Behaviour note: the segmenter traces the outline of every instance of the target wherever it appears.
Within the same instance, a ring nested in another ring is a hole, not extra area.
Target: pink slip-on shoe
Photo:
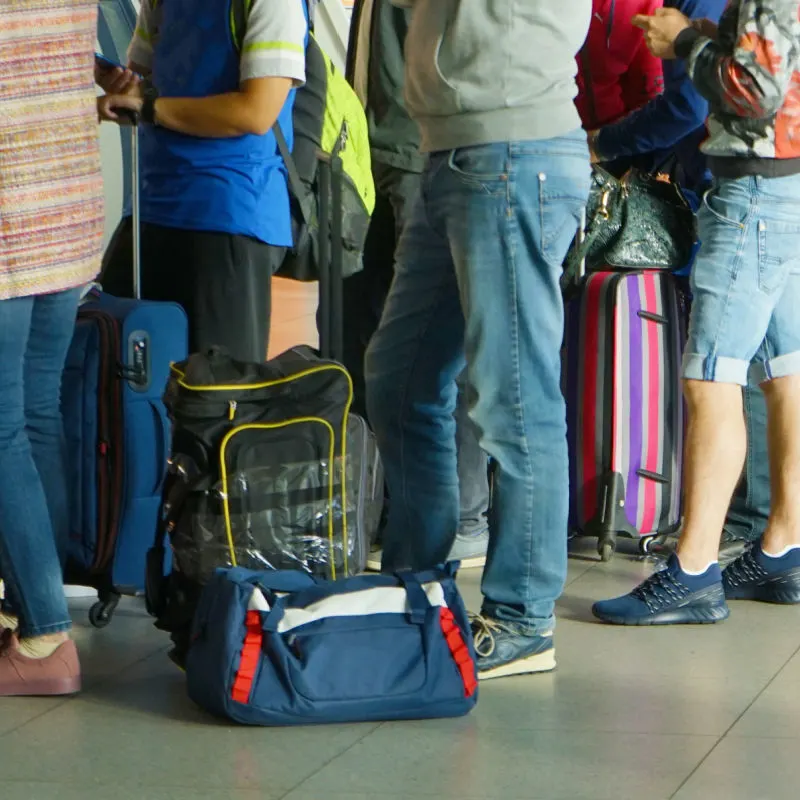
[[[75,694],[81,690],[80,666],[76,646],[72,640],[65,641],[48,657],[41,659],[30,658],[20,652],[18,639],[12,635],[4,637],[2,650],[0,650],[0,697],[21,696],[51,696]]]

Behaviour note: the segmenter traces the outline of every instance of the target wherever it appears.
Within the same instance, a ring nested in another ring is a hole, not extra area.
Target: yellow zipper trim
[[[185,382],[185,374],[173,361],[170,365],[170,370],[177,378],[179,385],[188,391],[200,392],[205,391],[223,391],[256,390],[285,384],[316,373],[331,370],[338,371],[344,374],[348,383],[348,395],[342,420],[341,445],[342,510],[344,545],[344,559],[345,575],[349,572],[347,509],[346,467],[347,447],[347,433],[350,409],[354,398],[354,391],[352,379],[347,369],[340,364],[330,363],[315,366],[286,377],[264,382],[252,384],[219,385],[209,386],[195,386]],[[225,495],[223,506],[225,514],[226,526],[233,566],[236,566],[227,499],[227,490],[224,460],[224,448],[229,438],[236,429],[232,429],[224,438],[221,447],[221,454],[223,481]],[[278,428],[308,419],[321,421],[332,431],[332,427],[328,421],[313,417],[292,420],[281,423],[243,426],[239,429],[249,427]],[[330,512],[329,535],[332,549],[332,511]],[[333,497],[333,483],[331,483],[330,494],[332,507]],[[332,562],[332,578],[335,579],[335,563]],[[235,407],[231,409],[229,418],[232,420],[235,413]],[[331,452],[335,453],[335,437],[332,441]]]
[[[333,536],[334,529],[333,508],[336,462],[334,429],[330,422],[320,417],[302,417],[275,423],[252,423],[235,427],[225,435],[220,447],[220,468],[222,479],[224,517],[232,566],[237,566],[230,513],[228,491],[228,473],[225,460],[226,447],[235,434],[248,430],[274,430],[305,423],[316,423],[324,425],[328,429],[330,443],[329,452],[330,477],[328,491],[328,535],[331,565],[331,578],[336,580],[335,554]],[[348,571],[348,534],[346,520],[346,487],[343,481],[343,542],[345,575]],[[344,464],[345,445],[343,444],[343,462]],[[343,470],[343,479],[346,479],[346,474]]]
[[[195,392],[212,391],[235,391],[242,390],[246,391],[262,389],[289,383],[315,373],[327,371],[340,371],[347,377],[351,402],[353,392],[352,379],[347,370],[339,364],[329,363],[307,369],[282,378],[253,384],[220,384],[200,386],[192,385],[185,382],[185,374],[173,363],[170,368],[172,372],[178,379],[178,384],[186,390]]]

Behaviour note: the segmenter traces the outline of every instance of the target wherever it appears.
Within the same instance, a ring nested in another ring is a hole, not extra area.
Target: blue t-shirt
[[[205,138],[186,135],[160,127],[144,125],[140,132],[141,216],[143,221],[167,227],[245,235],[275,246],[292,246],[292,228],[286,171],[272,131],[260,136],[251,134],[230,138]],[[245,41],[242,54],[232,32],[230,0],[143,0],[139,23],[129,54],[130,61],[140,63],[149,56],[152,80],[162,97],[204,97],[238,91],[241,79],[251,76],[244,68],[246,53],[258,53],[260,57],[275,60],[255,77],[274,75],[300,79],[304,78],[304,48],[307,35],[307,20],[304,7],[299,30],[295,0],[256,5],[259,14],[277,15],[271,20],[255,20],[254,27],[264,36],[272,34],[276,41]],[[293,88],[277,120],[291,149],[293,142],[292,114],[295,92]],[[290,41],[279,40],[290,9],[295,12]]]

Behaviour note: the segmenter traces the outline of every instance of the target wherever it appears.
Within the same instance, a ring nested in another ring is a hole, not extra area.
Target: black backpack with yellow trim
[[[173,422],[172,455],[163,495],[162,526],[148,557],[147,603],[149,612],[158,618],[157,626],[173,633],[180,662],[187,646],[189,628],[201,589],[217,567],[240,566],[255,569],[297,569],[335,580],[362,572],[379,524],[383,502],[383,473],[373,434],[362,419],[351,412],[352,380],[340,363],[321,359],[308,347],[297,347],[263,364],[238,362],[220,348],[201,353],[173,366],[164,401]],[[163,578],[167,538],[172,555],[172,572]]]
[[[341,180],[338,189],[328,188],[329,196],[325,205],[329,208],[336,199],[340,207],[341,231],[330,231],[329,252],[336,252],[341,261],[341,277],[347,277],[363,269],[362,255],[376,196],[372,172],[368,125],[364,107],[346,78],[320,46],[313,33],[313,7],[317,4],[315,0],[305,0],[310,29],[305,54],[306,82],[296,92],[292,116],[293,146],[291,153],[279,124],[275,123],[273,130],[281,157],[286,167],[291,201],[293,236],[294,242],[277,274],[284,277],[302,281],[318,280],[321,272],[320,223],[325,189],[320,177],[320,160],[337,161],[338,168],[331,170],[333,180]],[[233,40],[238,50],[242,50],[251,0],[231,0],[231,28]]]

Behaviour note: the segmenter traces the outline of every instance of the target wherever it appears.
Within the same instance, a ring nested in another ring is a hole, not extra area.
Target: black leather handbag
[[[619,179],[595,166],[586,213],[586,228],[577,236],[566,257],[564,271],[568,284],[587,271],[606,269],[625,271],[652,270],[676,270],[688,265],[697,237],[695,215],[677,183],[661,179],[633,168]]]

